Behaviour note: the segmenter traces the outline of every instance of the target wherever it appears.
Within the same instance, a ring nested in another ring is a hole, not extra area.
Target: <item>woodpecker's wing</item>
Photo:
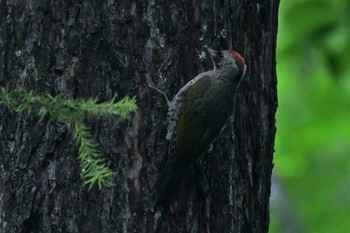
[[[165,165],[161,174],[158,178],[156,185],[159,199],[158,202],[161,205],[165,205],[169,201],[179,188],[183,179],[183,175],[186,173],[188,166],[193,164],[182,161],[185,157],[180,157],[174,152],[174,148],[170,147],[169,154]],[[175,135],[175,131],[183,102],[187,93],[189,93],[190,88],[196,83],[200,84],[203,81],[208,82],[210,78],[209,74],[206,72],[200,74],[190,81],[183,87],[179,91],[170,104],[168,112],[168,130],[166,138],[167,140],[171,140],[172,143],[175,143],[174,139]]]
[[[203,77],[209,78],[208,73],[210,72],[205,72],[198,75],[187,83],[186,85],[182,87],[171,102],[168,111],[167,122],[168,120],[168,129],[166,137],[167,140],[171,140],[174,134],[176,125],[176,122],[178,118],[182,102],[183,99],[186,94],[191,86],[200,79],[205,78]]]
[[[231,80],[224,79],[219,75],[214,75],[208,74],[193,84],[188,91],[182,102],[178,118],[176,122],[174,141],[175,148],[178,158],[176,159],[189,159],[194,160],[200,156],[209,146],[213,139],[217,136],[232,112],[234,89]]]

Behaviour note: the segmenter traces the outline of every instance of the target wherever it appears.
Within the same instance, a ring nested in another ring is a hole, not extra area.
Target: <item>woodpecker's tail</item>
[[[164,168],[163,172],[160,175],[156,184],[157,194],[157,198],[158,198],[156,206],[157,207],[161,206],[163,208],[167,208],[167,207],[174,199],[178,193],[180,188],[182,187],[182,183],[186,175],[188,170],[186,166],[186,163],[182,163],[179,161],[177,161],[173,163],[168,163]]]

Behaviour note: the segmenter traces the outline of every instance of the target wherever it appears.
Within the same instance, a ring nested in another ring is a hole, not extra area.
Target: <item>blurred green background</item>
[[[349,23],[350,11],[349,0],[282,0],[280,4],[277,55],[278,91],[279,105],[277,116],[277,131],[274,160],[275,164],[271,200],[271,216],[270,233],[350,233],[350,79],[350,32]]]

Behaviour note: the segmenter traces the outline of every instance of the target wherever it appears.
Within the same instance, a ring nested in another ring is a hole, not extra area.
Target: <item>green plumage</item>
[[[157,183],[159,200],[160,204],[164,206],[171,200],[181,186],[182,179],[187,176],[191,166],[209,147],[214,138],[218,135],[232,112],[233,104],[234,91],[232,79],[226,79],[222,77],[215,77],[207,75],[195,82],[189,89],[182,102],[177,122],[176,122],[174,138],[172,142],[168,160],[163,172]]]
[[[194,161],[206,150],[214,138],[218,135],[231,113],[233,106],[233,97],[234,93],[233,84],[223,78],[210,76],[208,75],[199,80],[191,86],[183,100],[175,130],[175,148],[177,155],[177,160],[187,160]]]
[[[225,50],[219,53],[211,53],[212,58],[214,65],[214,70],[208,71],[200,74],[185,85],[174,98],[170,105],[168,115],[168,132],[166,137],[170,142],[169,153],[161,174],[157,182],[158,200],[158,204],[165,206],[171,202],[173,198],[181,187],[182,181],[189,173],[190,168],[194,163],[203,153],[207,151],[211,143],[218,135],[231,114],[233,109],[235,92],[245,71],[244,59],[238,53],[231,50]]]

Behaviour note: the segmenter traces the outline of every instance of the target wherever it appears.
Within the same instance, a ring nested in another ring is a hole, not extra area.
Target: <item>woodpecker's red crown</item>
[[[242,71],[243,75],[245,73],[246,67],[244,58],[237,52],[232,50],[225,50],[219,51],[209,48],[208,51],[212,60],[214,68],[214,69],[218,69],[222,68],[226,66],[234,66],[238,69]]]
[[[236,58],[236,62],[240,70],[245,71],[246,67],[244,58],[237,52],[232,50],[228,50],[228,52],[232,53],[235,57]]]

